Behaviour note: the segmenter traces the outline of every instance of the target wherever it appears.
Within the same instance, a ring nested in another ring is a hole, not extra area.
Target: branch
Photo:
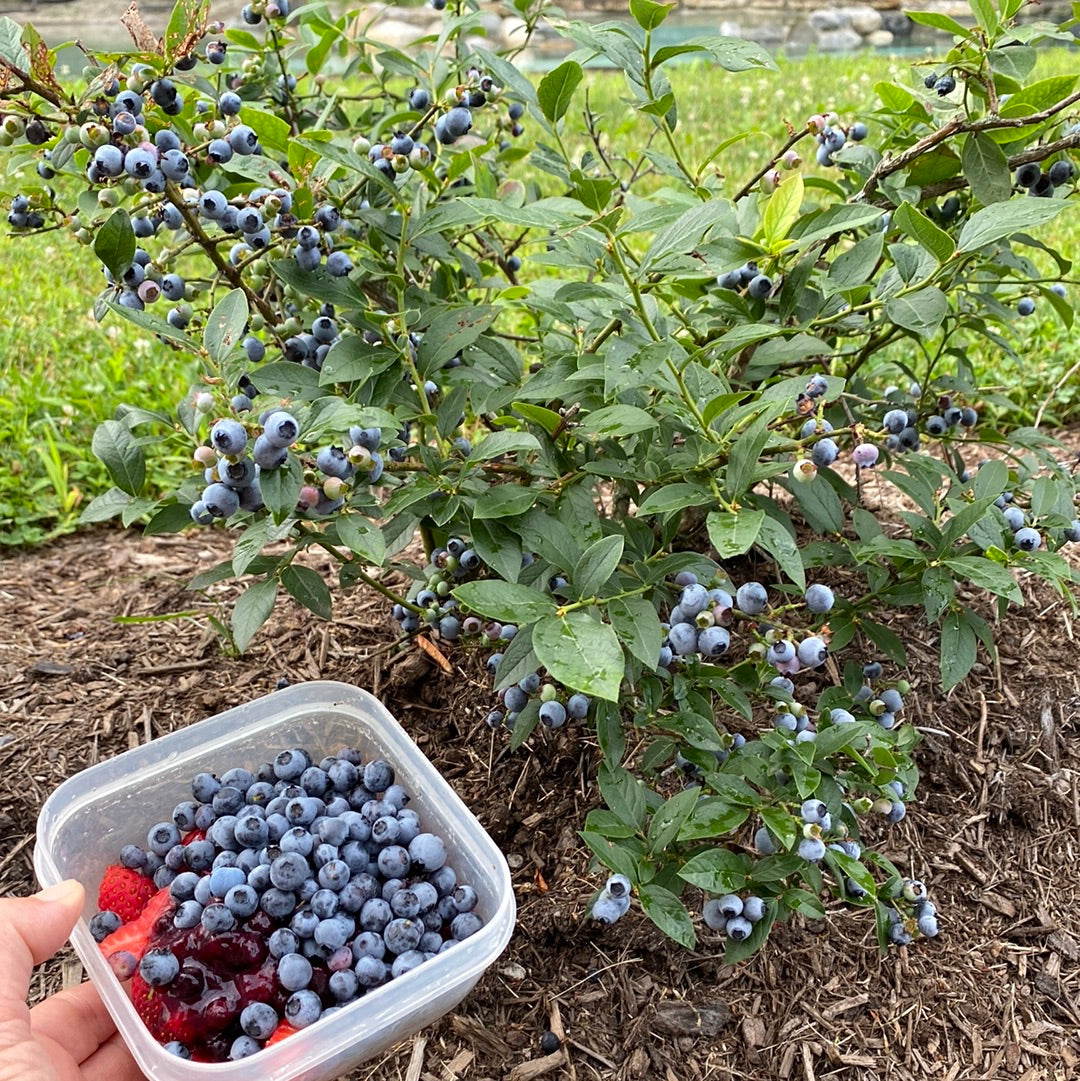
[[[733,197],[734,203],[746,196],[768,171],[774,168],[786,152],[793,147],[799,141],[810,134],[809,127],[802,130],[793,132],[785,143],[776,154],[759,169]]]
[[[883,158],[871,173],[863,187],[850,201],[855,202],[867,202],[876,191],[882,179],[900,170],[935,146],[956,134],[971,133],[1010,128],[1020,128],[1040,123],[1056,115],[1080,100],[1080,90],[1069,95],[1045,110],[1022,117],[1006,118],[991,116],[978,120],[967,122],[960,114],[954,117],[940,128],[929,134],[895,157]]]

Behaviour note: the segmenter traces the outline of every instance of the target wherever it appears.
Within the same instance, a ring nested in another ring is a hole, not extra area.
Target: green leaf
[[[281,523],[288,517],[295,513],[300,490],[303,485],[303,468],[298,458],[290,454],[286,464],[277,470],[263,470],[260,475],[260,490],[264,503],[276,522]]]
[[[931,336],[940,326],[949,309],[948,300],[943,292],[935,286],[927,286],[913,293],[889,298],[885,305],[885,314],[892,322],[923,337]]]
[[[964,143],[961,155],[964,175],[968,181],[976,198],[985,206],[1009,199],[1012,193],[1012,176],[1005,154],[996,142],[984,134],[977,132],[968,136]]]
[[[652,0],[630,0],[629,7],[631,15],[642,29],[653,30],[662,23],[675,4],[663,4],[657,3]]]
[[[692,812],[678,832],[679,842],[725,837],[733,833],[747,818],[750,812],[746,807],[734,806],[719,797],[698,797]]]
[[[973,584],[1005,598],[1019,606],[1024,605],[1024,598],[1017,582],[1009,569],[982,556],[960,556],[944,560],[945,565],[956,574],[965,578]]]
[[[528,737],[535,729],[539,721],[539,715],[540,701],[535,698],[529,701],[519,713],[513,725],[510,742],[511,752],[519,749]]]
[[[579,558],[571,576],[571,580],[579,600],[597,596],[610,579],[622,557],[625,541],[623,535],[611,535],[600,539],[588,546]]]
[[[704,485],[676,482],[654,490],[638,505],[637,512],[638,517],[650,514],[663,514],[715,502],[715,497]]]
[[[779,899],[784,906],[805,916],[810,919],[823,919],[826,914],[826,909],[818,897],[805,889],[795,888],[784,892]]]
[[[843,505],[839,496],[831,484],[819,473],[815,478],[808,482],[791,483],[790,489],[807,518],[808,523],[818,533],[838,533],[843,530],[845,521]]]
[[[760,815],[765,825],[773,837],[777,839],[784,850],[791,849],[796,843],[798,836],[797,828],[791,814],[781,807],[767,806],[760,809]]]
[[[928,622],[936,622],[955,599],[955,586],[951,575],[944,566],[934,565],[926,568],[922,575],[921,586],[924,606]]]
[[[474,519],[498,519],[516,516],[525,512],[533,505],[540,494],[542,490],[511,483],[502,483],[494,486],[483,492],[476,502],[473,513]]]
[[[128,213],[123,207],[116,207],[99,229],[94,239],[94,251],[98,258],[106,267],[118,281],[131,264],[135,254],[136,240]]]
[[[226,294],[215,306],[207,320],[203,338],[204,347],[211,358],[219,367],[242,339],[248,322],[249,312],[247,297],[242,289],[237,288]]]
[[[593,720],[597,735],[597,741],[606,763],[616,767],[623,759],[626,749],[626,739],[621,711],[617,703],[603,701],[596,703],[593,709]]]
[[[352,552],[371,565],[381,567],[385,561],[387,552],[385,540],[379,527],[373,522],[359,513],[343,513],[336,518],[334,524],[339,540]]]
[[[276,579],[270,578],[248,587],[237,600],[233,608],[231,623],[233,641],[240,654],[245,651],[257,631],[266,621],[273,611],[276,599],[278,585]]]
[[[470,462],[488,461],[504,455],[518,452],[539,450],[540,445],[535,436],[528,432],[507,430],[492,433],[473,446],[468,458]]]
[[[801,173],[795,172],[785,175],[780,183],[770,196],[764,212],[762,226],[766,245],[773,249],[782,241],[786,239],[793,224],[798,218],[803,199],[804,187]]]
[[[651,853],[663,855],[669,844],[673,841],[692,812],[700,796],[700,790],[692,787],[683,790],[670,798],[655,812],[650,823],[646,840],[648,849]]]
[[[633,882],[640,878],[640,873],[635,852],[631,849],[631,845],[641,843],[637,841],[612,839],[589,830],[579,832],[579,834],[599,861],[606,867],[616,873],[623,874]]]
[[[741,890],[746,880],[747,862],[744,858],[720,845],[697,854],[688,860],[678,872],[680,878],[691,884],[713,893],[721,894]]]
[[[452,591],[460,604],[491,619],[518,624],[532,623],[539,619],[550,616],[556,611],[556,603],[551,597],[537,590],[519,584],[487,579],[459,584]]]
[[[639,899],[646,914],[657,927],[672,939],[687,949],[692,949],[697,941],[692,921],[686,908],[678,897],[670,891],[653,883],[639,886],[638,893]]]
[[[601,795],[608,808],[625,824],[637,830],[643,828],[647,807],[644,785],[624,768],[604,763],[597,772],[597,780]]]
[[[747,552],[758,539],[766,517],[765,511],[743,509],[737,512],[723,511],[713,511],[708,514],[706,520],[707,531],[711,542],[721,560],[731,559]]]
[[[82,511],[79,518],[79,523],[92,524],[107,521],[120,515],[126,507],[130,505],[133,499],[132,495],[116,487],[111,487],[93,499]],[[190,522],[190,513],[187,520]]]
[[[942,13],[927,11],[910,11],[905,14],[914,23],[940,30],[964,38],[970,37],[973,31],[965,27],[954,19]]]
[[[313,569],[302,565],[290,564],[281,571],[281,582],[288,592],[302,605],[321,617],[328,620],[332,618],[332,601],[329,589],[323,578]]]
[[[145,461],[141,447],[128,427],[118,420],[107,420],[99,424],[93,435],[91,448],[93,453],[105,466],[114,484],[123,491],[132,496],[138,496],[145,481]]]
[[[828,207],[818,214],[806,215],[799,219],[788,234],[800,251],[812,243],[846,231],[872,225],[880,220],[883,212],[879,207],[854,204],[840,204]]]
[[[940,645],[940,667],[943,691],[947,692],[954,688],[969,674],[976,660],[977,648],[976,636],[971,626],[961,618],[960,612],[950,611],[942,622]]]
[[[422,339],[418,348],[418,360],[421,372],[425,376],[439,368],[482,335],[491,325],[499,313],[499,308],[493,305],[462,305],[439,311],[424,330]]]
[[[537,89],[537,97],[544,116],[554,124],[565,115],[575,91],[583,78],[582,66],[573,60],[566,60],[542,78]]]
[[[655,428],[658,424],[657,417],[636,406],[618,404],[599,408],[591,412],[581,421],[576,430],[581,434],[594,435],[600,438],[609,438],[627,435]]]
[[[883,251],[884,234],[878,231],[863,238],[835,258],[830,266],[827,280],[830,287],[839,290],[861,286],[867,283]]]
[[[537,622],[533,632],[533,647],[540,662],[552,676],[570,688],[611,701],[617,701],[624,670],[624,659],[617,635],[611,626],[594,620],[587,612],[576,608],[562,616],[546,616]]]
[[[521,571],[522,555],[521,540],[513,530],[494,521],[479,519],[474,516],[472,533],[473,547],[482,560],[500,576],[508,582],[516,582]]]
[[[895,633],[885,626],[867,618],[862,618],[859,622],[860,627],[865,635],[891,660],[899,666],[904,666],[907,662],[906,651],[901,640]]]
[[[925,215],[905,201],[894,213],[893,220],[898,228],[932,254],[939,263],[943,263],[950,258],[955,250],[955,244],[950,235],[939,227]]]
[[[802,590],[806,587],[805,572],[801,554],[795,539],[783,524],[767,515],[762,521],[761,530],[756,543],[771,554],[784,574]]]
[[[1027,231],[1050,221],[1071,204],[1071,200],[1019,198],[993,204],[978,211],[965,223],[958,239],[958,252],[971,252],[1008,237],[1019,231]]]
[[[652,602],[642,597],[629,597],[610,601],[606,606],[608,618],[626,649],[650,671],[656,668],[663,637],[660,621]]]

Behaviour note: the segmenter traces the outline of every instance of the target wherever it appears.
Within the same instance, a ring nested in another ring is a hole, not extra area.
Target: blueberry
[[[285,990],[296,991],[308,987],[313,974],[313,969],[310,961],[300,953],[288,953],[279,958],[276,969],[278,981]]]
[[[382,793],[394,783],[394,772],[392,767],[385,761],[378,759],[366,763],[363,770],[363,785],[369,791],[375,793]]]
[[[1016,545],[1021,551],[1030,552],[1037,550],[1042,545],[1042,539],[1040,533],[1036,530],[1030,527],[1019,528],[1014,535],[1014,541]]]
[[[430,92],[424,88],[417,87],[410,92],[408,100],[410,109],[418,112],[425,111],[430,106],[431,100]]]
[[[680,656],[684,656],[694,653],[697,648],[698,631],[694,623],[680,622],[672,625],[668,633],[668,641],[673,651]]]
[[[772,290],[773,286],[772,280],[767,276],[763,274],[759,274],[751,280],[747,287],[747,291],[750,296],[759,299],[763,299],[767,297]]]
[[[421,871],[432,872],[437,870],[445,864],[447,856],[445,844],[439,836],[429,833],[419,833],[408,843],[408,855],[413,868]]]
[[[366,988],[377,987],[386,981],[388,972],[385,962],[380,958],[366,954],[357,959],[354,971],[360,985]]]
[[[566,723],[567,713],[565,706],[557,701],[552,700],[541,704],[539,711],[539,718],[542,724],[550,728],[560,728]]]
[[[826,642],[818,636],[811,636],[799,643],[797,653],[800,663],[805,667],[819,667],[826,659],[828,655],[828,648]]]
[[[839,455],[839,447],[833,439],[824,438],[817,441],[811,448],[811,461],[819,468],[825,468],[833,464]]]
[[[89,928],[92,936],[96,942],[100,943],[109,935],[120,927],[123,922],[118,915],[110,911],[106,910],[97,912],[89,921]]]
[[[728,920],[725,925],[725,930],[729,938],[735,941],[742,941],[749,937],[753,930],[753,926],[749,920],[742,916],[737,916]]]
[[[180,963],[176,956],[168,948],[152,948],[145,953],[139,963],[139,974],[150,987],[164,987],[171,983],[177,976],[180,970]]]
[[[1055,187],[1064,185],[1072,179],[1075,171],[1072,162],[1066,159],[1059,159],[1052,164],[1049,170],[1049,177],[1050,181]]]
[[[322,1004],[318,994],[313,991],[304,989],[296,991],[286,1002],[284,1014],[287,1021],[295,1028],[303,1028],[318,1020],[322,1012]]]
[[[567,713],[570,718],[579,720],[587,717],[590,706],[590,700],[588,696],[580,693],[575,693],[568,698],[566,705]]]
[[[278,410],[267,417],[264,427],[264,436],[271,445],[277,447],[287,447],[297,439],[300,433],[299,425],[296,420],[290,413]],[[291,751],[285,751],[281,754],[295,754],[300,753],[306,762],[306,758],[301,752]],[[279,777],[284,776],[278,772]]]
[[[800,842],[798,848],[798,853],[801,858],[811,862],[816,862],[824,858],[826,847],[825,843],[819,839],[813,838],[803,838]]]
[[[768,602],[767,592],[764,586],[755,581],[744,583],[736,592],[735,600],[737,608],[748,615],[758,615],[764,611]]]
[[[1023,317],[1031,315],[1035,309],[1035,301],[1030,297],[1022,297],[1016,305],[1017,314]]]
[[[743,903],[742,916],[752,923],[756,923],[764,917],[766,908],[765,902],[762,898],[755,895],[751,895],[744,898]]]
[[[203,908],[200,919],[201,924],[207,933],[211,935],[223,933],[232,930],[237,922],[235,914],[224,904],[215,902],[207,905]]]
[[[697,638],[697,650],[707,659],[713,659],[724,655],[728,650],[730,643],[730,634],[725,628],[717,626],[710,626],[701,631]]]
[[[956,88],[956,82],[954,77],[950,74],[946,74],[937,79],[933,87],[939,96],[944,97],[951,93]]]
[[[180,842],[180,834],[175,824],[171,822],[161,822],[151,827],[147,835],[147,848],[158,855],[163,856],[172,848]]]
[[[925,422],[924,427],[927,434],[933,437],[939,437],[945,434],[948,428],[948,424],[944,417],[939,415],[931,415]]]

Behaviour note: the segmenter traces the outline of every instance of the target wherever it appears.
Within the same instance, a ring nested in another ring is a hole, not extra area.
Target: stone
[[[880,29],[867,34],[865,39],[866,44],[874,48],[883,49],[891,47],[894,42],[894,35],[890,30]]]
[[[840,29],[827,31],[819,31],[817,38],[817,46],[820,51],[833,53],[842,52],[850,52],[858,50],[864,44],[861,36],[849,27]]]
[[[813,29],[820,32],[826,32],[835,31],[846,28],[850,25],[850,17],[843,9],[818,9],[811,12],[807,20]]]
[[[904,38],[912,35],[915,25],[907,15],[901,12],[884,12],[883,17],[883,28],[891,32],[897,38]]]
[[[883,23],[882,14],[866,4],[853,6],[845,10],[849,17],[851,27],[861,35],[865,36],[881,28]]]

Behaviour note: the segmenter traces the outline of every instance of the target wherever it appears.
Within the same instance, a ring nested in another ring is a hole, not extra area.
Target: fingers
[[[130,1052],[119,1035],[115,1034],[81,1064],[82,1068],[83,1081],[145,1081],[144,1076],[136,1064]]]
[[[83,983],[75,987],[64,990],[38,1004],[30,1011],[31,1027],[34,1038],[55,1040],[77,1061],[82,1062],[116,1033],[116,1027],[92,984]]]
[[[33,967],[54,954],[65,942],[81,912],[84,901],[83,887],[75,880],[68,880],[30,897],[0,900],[0,1010],[7,1010],[9,1004],[24,1002]]]

